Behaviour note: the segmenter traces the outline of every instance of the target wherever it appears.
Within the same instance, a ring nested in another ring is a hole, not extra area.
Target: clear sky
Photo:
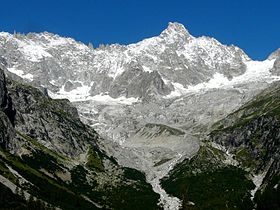
[[[115,43],[126,44],[136,42],[148,37],[157,35],[167,27],[168,22],[179,22],[185,25],[191,34],[195,36],[205,35],[214,37],[224,44],[233,44],[242,48],[251,58],[261,60],[265,59],[270,53],[280,47],[280,0],[1,0],[0,4],[1,8],[0,15],[0,30],[11,32],[15,31],[24,33],[33,32],[49,31],[64,36],[69,36],[85,43],[91,42],[95,47],[102,43],[106,44]]]

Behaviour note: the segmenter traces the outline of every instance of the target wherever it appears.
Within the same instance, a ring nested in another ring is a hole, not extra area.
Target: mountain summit
[[[184,42],[188,41],[193,38],[189,33],[187,29],[182,24],[175,22],[169,22],[168,25],[167,29],[164,30],[160,35],[160,37],[167,39],[167,38],[172,39],[179,41],[184,41]],[[180,39],[182,40],[179,40]]]

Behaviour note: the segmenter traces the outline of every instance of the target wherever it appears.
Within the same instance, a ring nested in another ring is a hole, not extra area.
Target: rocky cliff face
[[[271,73],[278,76],[280,75],[279,70],[280,72],[280,49],[278,49],[269,56],[269,59],[275,59],[275,62],[272,69],[271,68]]]
[[[85,153],[89,144],[97,147],[96,142],[99,137],[92,129],[87,128],[80,120],[76,109],[72,106],[68,100],[52,100],[46,96],[39,90],[33,88],[33,87],[12,81],[13,80],[8,80],[8,88],[10,96],[13,100],[14,105],[17,111],[15,122],[15,126],[18,132],[23,133],[37,140],[44,145],[48,146],[52,150],[61,153],[70,157],[76,157],[83,153]]]
[[[14,122],[15,110],[10,96],[8,93],[6,85],[6,80],[4,72],[5,60],[1,58],[0,63],[0,102],[1,106],[0,111],[0,116],[1,114],[0,121],[1,132],[0,145],[1,147],[7,149],[5,148],[11,147],[11,142],[13,138],[15,133],[14,126]]]

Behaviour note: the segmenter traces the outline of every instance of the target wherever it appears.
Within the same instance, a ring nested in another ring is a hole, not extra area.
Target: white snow
[[[215,73],[211,79],[209,81],[201,83],[197,85],[192,86],[188,86],[186,89],[182,84],[178,83],[172,83],[173,86],[175,90],[170,93],[169,95],[165,96],[165,98],[169,98],[178,97],[188,93],[195,92],[204,91],[209,89],[220,88],[230,88],[235,86],[236,85],[244,83],[261,81],[265,81],[270,83],[277,80],[280,80],[280,77],[271,75],[270,71],[268,70],[272,69],[275,59],[271,60],[259,61],[245,61],[246,67],[247,65],[246,71],[245,73],[239,76],[234,77],[231,81],[223,75],[219,73]]]
[[[84,85],[82,86],[77,88],[73,90],[68,92],[64,91],[64,86],[56,93],[49,91],[48,92],[51,98],[57,99],[61,99],[65,98],[72,102],[87,101],[92,101],[104,104],[109,104],[111,105],[116,104],[131,105],[139,100],[138,99],[133,97],[127,98],[123,96],[122,96],[118,98],[113,98],[110,96],[106,94],[101,94],[93,96],[90,95],[90,93],[91,85],[87,86],[88,85]]]
[[[10,33],[6,32],[0,32],[0,37],[2,37],[6,39],[4,40],[8,40],[12,38],[12,35]]]
[[[153,72],[149,67],[145,66],[143,66],[143,70],[146,72],[150,72],[149,73]]]
[[[190,39],[182,48],[177,50],[176,52],[179,56],[183,56],[188,60],[191,62],[197,62],[197,61],[202,59],[206,65],[214,69],[216,64],[220,65],[224,63],[230,64],[233,63],[236,58],[236,56],[235,52],[238,52],[240,49],[236,47],[231,47],[222,45],[222,44],[215,39],[213,38],[203,36],[198,38]],[[244,54],[241,54],[242,59],[245,61],[250,60],[248,56]]]
[[[241,83],[251,81],[262,81],[267,80],[271,82],[271,81],[275,80],[279,80],[279,77],[272,76],[269,70],[272,69],[275,59],[271,59],[273,60],[257,61],[249,61],[245,62],[247,69],[245,73],[244,74],[237,77],[233,78],[232,83]]]
[[[24,79],[29,79],[27,80],[33,81],[33,75],[29,73],[25,74],[22,70],[18,70],[18,69],[11,67],[13,68],[7,68],[8,71],[15,74]]]
[[[122,96],[118,98],[113,98],[108,95],[104,95],[100,94],[101,95],[96,95],[88,98],[88,100],[90,100],[106,104],[118,104],[131,105],[139,100],[137,99],[139,98],[135,98],[133,97],[127,98],[123,96]]]
[[[50,97],[58,99],[58,98],[60,99],[65,98],[72,102],[81,101],[83,101],[90,96],[90,94],[89,92],[91,88],[91,86],[83,85],[81,87],[77,87],[77,88],[68,92],[64,90],[64,84],[57,93],[52,93],[54,92],[48,91]]]
[[[214,77],[207,82],[201,83],[197,85],[188,87],[188,91],[198,91],[204,89],[208,89],[219,88],[230,83],[230,81],[223,75],[219,73],[216,73],[212,76]]]
[[[168,98],[178,97],[185,94],[189,92],[189,90],[185,88],[184,87],[182,84],[174,82],[172,82],[173,88],[174,86],[174,91],[173,91],[168,95],[163,97],[165,98],[169,99]],[[168,82],[167,80],[163,81],[167,84]]]
[[[16,40],[18,45],[19,49],[27,59],[33,62],[39,62],[42,58],[47,57],[52,57],[52,55],[46,51],[46,49],[41,45],[30,40],[26,41],[23,41],[18,39]]]
[[[20,50],[23,52],[23,53],[30,61],[35,62],[39,62],[42,58],[47,57],[52,57],[52,55],[51,55],[43,49],[44,48],[38,45],[23,45]]]
[[[264,172],[260,174],[256,175],[253,176],[252,180],[255,185],[255,187],[252,191],[251,189],[251,198],[253,201],[255,194],[261,185],[265,176],[267,172],[267,171]]]
[[[52,80],[48,82],[51,83],[49,84],[56,85],[55,83],[57,82],[54,80]]]

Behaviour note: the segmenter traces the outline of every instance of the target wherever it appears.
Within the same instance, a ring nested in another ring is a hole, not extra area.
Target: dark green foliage
[[[15,194],[8,188],[0,183],[0,209],[3,210],[50,210],[54,208],[50,207],[49,207],[41,201],[39,200],[33,200],[35,199],[31,196],[29,200],[27,201],[21,196],[17,194]]]
[[[0,175],[4,176],[5,177],[14,183],[18,180],[17,179],[10,171],[7,167],[2,160],[4,159],[0,156]]]
[[[110,183],[106,183],[102,189],[98,188],[97,182],[93,182],[89,183],[86,178],[88,171],[82,166],[77,166],[72,169],[71,174],[73,182],[69,185],[73,190],[78,191],[88,196],[91,200],[95,202],[105,204],[102,206],[107,206],[110,208],[118,210],[128,210],[132,209],[139,210],[145,209],[150,210],[154,210],[158,209],[157,204],[159,197],[156,193],[154,193],[150,185],[146,183],[146,180],[144,174],[134,169],[124,168],[124,175],[122,179],[122,182],[117,185],[110,185]]]
[[[252,202],[250,201],[250,197],[249,190],[255,186],[246,178],[245,172],[239,169],[232,167],[226,168],[218,169],[212,172],[204,172],[200,174],[188,176],[170,178],[171,180],[163,182],[163,186],[167,191],[169,193],[182,199],[184,198],[184,201],[191,201],[195,203],[194,209],[216,209],[214,210],[223,209],[252,209]]]
[[[124,176],[125,178],[130,180],[141,181],[145,182],[146,180],[146,178],[144,174],[139,171],[135,169],[125,167],[123,168],[124,172]]]
[[[32,155],[24,155],[22,156],[22,160],[30,166],[35,169],[45,169],[49,172],[53,174],[57,171],[59,171],[64,167],[58,163],[57,159],[56,159],[52,156],[45,153],[39,150],[32,152]]]
[[[28,209],[27,207],[27,203],[23,198],[18,195],[14,194],[10,189],[0,183],[0,208],[1,210],[15,209]]]
[[[263,181],[259,191],[255,195],[255,201],[258,210],[265,209],[279,209],[279,199],[280,197],[278,188],[274,188],[279,182],[279,158],[280,138],[279,134],[280,130],[280,83],[276,83],[260,94],[253,100],[246,104],[238,110],[228,116],[226,119],[222,120],[214,125],[215,130],[211,132],[210,136],[212,140],[222,144],[232,152],[243,168],[249,169],[253,173],[261,173],[268,170],[266,177]]]
[[[257,210],[279,210],[280,208],[280,178],[279,174],[274,176],[273,177],[269,183],[265,188],[263,192],[260,190],[258,190],[255,196],[255,201],[257,204]]]
[[[156,205],[159,199],[159,195],[153,192],[151,186],[144,182],[140,182],[134,185],[127,185],[123,184],[110,190],[111,189],[106,189],[106,190],[103,194],[109,197],[107,201],[112,208],[118,210],[157,210],[162,209]]]
[[[93,188],[97,186],[97,182],[93,180],[91,181],[93,182],[89,183],[88,182],[86,177],[88,172],[87,172],[83,166],[79,165],[77,166],[75,166],[71,171],[71,177],[72,181],[69,185],[73,190],[77,191],[86,195],[90,195],[92,192]]]
[[[169,176],[164,178],[162,181],[163,188],[170,194],[183,200],[183,209],[207,209],[211,210],[213,209],[217,210],[230,209],[251,209],[253,204],[250,199],[250,195],[249,191],[254,188],[254,184],[246,178],[247,174],[246,172],[239,168],[231,166],[225,167],[220,161],[219,157],[217,157],[217,151],[213,151],[214,148],[202,147],[197,155],[190,160],[186,160],[176,166]],[[191,206],[190,201],[196,204]]]
[[[97,151],[95,151],[93,147],[90,147],[88,151],[88,160],[86,164],[87,167],[91,169],[100,171],[104,171],[104,167],[100,156],[99,155]]]

